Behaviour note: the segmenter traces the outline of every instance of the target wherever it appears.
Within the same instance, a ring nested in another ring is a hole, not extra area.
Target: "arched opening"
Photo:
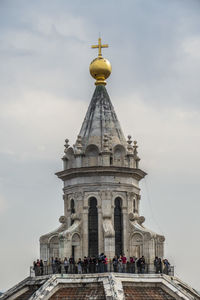
[[[97,199],[93,197],[89,199],[89,203],[88,222],[88,255],[91,256],[97,256],[98,254],[98,216]]]
[[[119,197],[118,196],[115,200],[114,217],[114,221],[115,239],[115,254],[119,256],[119,255],[123,254],[123,223],[122,206],[122,199]]]
[[[87,166],[97,166],[98,164],[99,150],[97,146],[95,145],[89,145],[86,150],[87,164]]]
[[[140,258],[143,254],[143,236],[139,233],[134,233],[131,239],[130,255],[136,257],[136,258]]]
[[[74,199],[71,199],[70,206],[71,211],[71,215],[75,213],[75,206]],[[73,221],[75,220],[71,219],[71,225],[75,222]]]
[[[120,145],[116,145],[114,149],[114,165],[119,166],[123,166],[124,164],[125,151],[124,147]]]
[[[56,256],[58,259],[59,255],[59,241],[58,236],[53,236],[49,241],[49,256],[50,258],[53,257],[55,258]]]
[[[81,252],[80,238],[79,234],[75,233],[72,238],[72,255],[74,258],[76,262],[82,255],[81,254]]]

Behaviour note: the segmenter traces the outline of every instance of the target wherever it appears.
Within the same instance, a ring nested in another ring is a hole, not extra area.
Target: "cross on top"
[[[101,42],[101,38],[99,38],[98,41],[98,45],[92,45],[91,48],[98,48],[98,56],[101,57],[102,56],[101,49],[104,48],[108,48],[108,44],[106,44],[102,45]]]

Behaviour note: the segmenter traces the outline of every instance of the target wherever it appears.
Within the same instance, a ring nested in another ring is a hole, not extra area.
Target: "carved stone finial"
[[[128,144],[127,148],[129,153],[133,153],[133,148],[131,144],[132,144],[132,139],[131,135],[128,135],[128,137],[127,144]]]
[[[69,144],[69,140],[67,139],[65,139],[65,143],[64,147],[65,147],[64,151],[65,155],[67,153],[67,149],[68,149],[70,145]]]
[[[137,143],[137,141],[134,141],[133,150],[134,148],[134,155],[136,159],[138,153],[137,148],[138,148]]]
[[[134,158],[136,162],[136,168],[140,167],[139,166],[140,157],[139,159],[137,148],[138,148],[137,141],[134,141],[134,147],[133,145],[134,153]]]
[[[131,137],[132,139],[131,135],[128,135],[128,139],[127,143],[130,144],[132,143]]]

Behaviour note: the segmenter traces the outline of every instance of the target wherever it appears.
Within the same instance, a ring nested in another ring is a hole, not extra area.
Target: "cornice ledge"
[[[70,178],[81,176],[86,176],[101,175],[114,175],[114,176],[118,175],[123,176],[132,175],[135,179],[140,180],[144,178],[144,177],[148,174],[140,169],[123,167],[112,166],[95,166],[93,167],[89,167],[73,168],[62,171],[55,173],[55,175],[59,178],[63,180]]]

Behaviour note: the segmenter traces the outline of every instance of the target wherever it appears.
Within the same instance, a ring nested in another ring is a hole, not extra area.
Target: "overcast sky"
[[[108,82],[107,88],[125,135],[131,134],[138,142],[141,161],[140,167],[149,174],[142,183],[141,213],[147,219],[144,225],[166,236],[165,254],[174,265],[176,275],[200,291],[200,264],[200,199],[199,194],[200,172],[200,83],[200,1],[174,0],[103,1],[29,0],[0,0],[0,238],[0,291],[4,291],[29,275],[29,267],[39,255],[39,237],[59,226],[58,219],[63,213],[62,184],[53,173],[62,170],[61,158],[63,153],[65,138],[69,138],[72,145],[75,141],[94,90],[94,81],[89,74],[88,68],[91,61],[97,54],[97,50],[90,49],[91,44],[96,44],[100,31],[103,43],[109,43],[109,48],[103,50],[103,55],[111,61],[113,70]]]

